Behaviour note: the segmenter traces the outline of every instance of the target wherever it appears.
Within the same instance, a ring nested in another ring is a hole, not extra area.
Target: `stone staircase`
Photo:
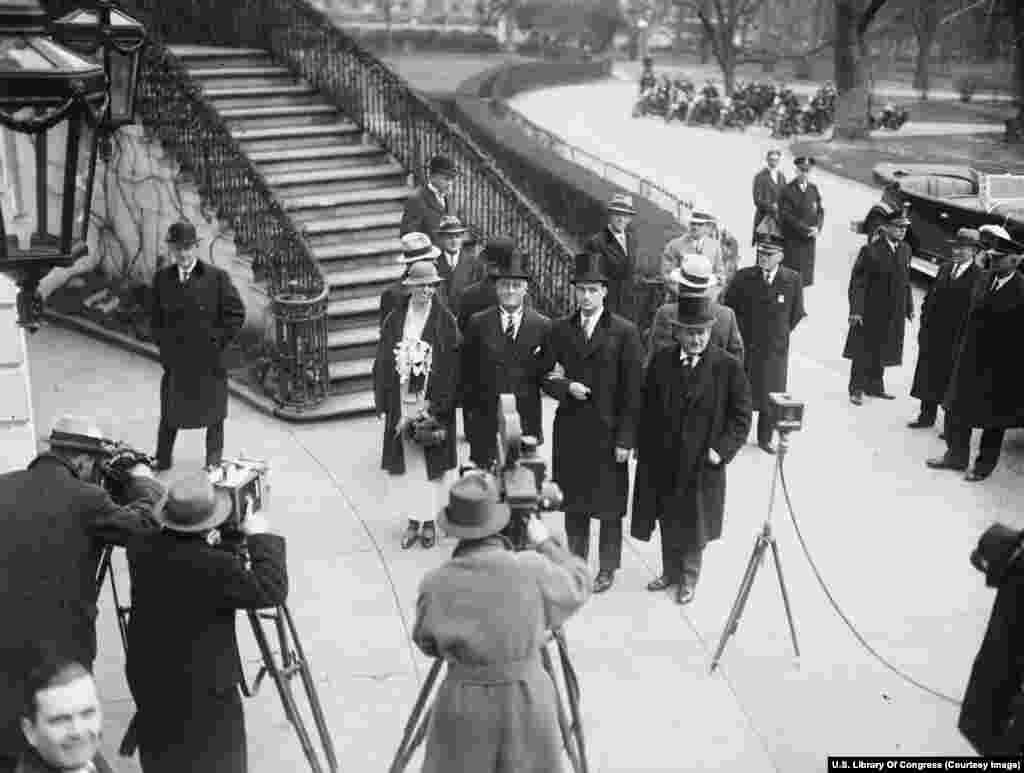
[[[312,419],[373,411],[372,366],[378,337],[379,294],[401,275],[399,228],[404,202],[411,191],[408,172],[386,150],[365,137],[359,128],[319,95],[314,88],[274,62],[267,53],[259,50],[175,45],[170,50],[181,59],[230,128],[235,139],[262,174],[295,223],[302,228],[329,284],[328,335],[331,388],[328,401],[307,416]]]

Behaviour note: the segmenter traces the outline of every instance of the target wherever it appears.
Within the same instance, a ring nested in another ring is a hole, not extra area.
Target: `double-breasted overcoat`
[[[752,193],[755,210],[752,241],[756,242],[757,229],[766,216],[772,216],[778,224],[779,217],[778,200],[782,189],[786,184],[786,178],[781,170],[776,170],[775,177],[767,167],[756,173],[753,182]]]
[[[746,441],[751,421],[751,399],[749,383],[739,360],[713,344],[708,345],[695,368],[689,374],[680,360],[681,345],[658,351],[646,371],[637,450],[637,468],[634,486],[631,535],[640,540],[649,540],[658,519],[680,519],[685,544],[699,549],[720,537],[723,525],[726,479],[726,467]],[[713,465],[707,456],[711,447],[720,455],[721,462]]]
[[[816,249],[816,236],[810,235],[809,229],[813,227],[821,230],[824,220],[824,210],[819,190],[814,183],[808,182],[803,190],[798,180],[793,180],[782,187],[778,201],[780,225],[784,241],[784,257],[783,264],[801,274],[805,287],[813,284]]]
[[[153,285],[151,329],[164,369],[161,385],[161,417],[168,426],[176,428],[206,427],[223,421],[227,414],[228,394],[225,352],[245,323],[245,307],[227,271],[198,259],[186,284],[180,281],[178,267],[173,264],[156,272]]]
[[[460,331],[464,330],[472,316],[481,311],[497,305],[499,301],[497,293],[495,280],[492,276],[488,276],[470,285],[462,292],[455,305],[450,308],[457,318]]]
[[[735,311],[745,346],[744,366],[750,383],[754,410],[761,411],[770,409],[769,392],[785,392],[787,387],[789,343],[791,332],[806,314],[803,301],[803,285],[799,274],[783,266],[778,267],[771,284],[766,283],[761,268],[754,266],[740,269],[722,298],[722,303]]]
[[[843,358],[873,362],[884,367],[902,364],[906,321],[914,309],[909,275],[911,254],[909,246],[901,241],[895,248],[883,237],[863,246],[859,252],[852,270],[848,290],[850,315],[861,315],[864,323],[850,325],[843,353]]]
[[[457,261],[453,267],[452,258],[443,252],[436,260],[439,275],[443,281],[438,288],[443,290],[444,301],[451,311],[456,309],[461,295],[468,287],[484,278],[486,274],[486,267],[482,261],[470,251],[462,250],[460,254],[453,258]]]
[[[638,330],[633,323],[604,309],[596,323],[591,338],[587,340],[583,331],[580,312],[576,312],[554,322],[549,339],[549,361],[561,366],[565,376],[544,379],[543,390],[559,402],[554,419],[552,476],[563,490],[565,511],[611,519],[622,518],[628,505],[628,464],[615,462],[615,448],[634,449],[636,415],[640,405],[642,381],[642,347]],[[581,382],[592,390],[588,400],[578,400],[569,394],[569,383]]]
[[[605,308],[627,318],[631,318],[633,302],[633,277],[637,263],[635,230],[630,226],[625,229],[626,252],[607,226],[589,238],[585,245],[585,250],[600,257],[600,267],[602,272],[608,279],[608,291],[605,301]]]

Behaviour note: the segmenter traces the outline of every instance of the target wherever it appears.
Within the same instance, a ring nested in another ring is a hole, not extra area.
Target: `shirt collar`
[[[520,306],[515,312],[509,313],[503,307],[499,306],[499,309],[503,326],[510,318],[515,322],[518,327],[523,315],[524,307]]]
[[[1004,277],[995,277],[994,281],[996,290],[1002,289],[1003,286],[1008,283],[1013,276],[1015,272],[1011,272]]]
[[[438,200],[443,202],[446,200],[444,195],[431,183],[427,181],[426,186],[435,196]]]
[[[580,313],[580,317],[583,324],[592,328],[596,325],[604,311],[604,309],[602,308],[588,318],[581,310]]]
[[[680,347],[680,361],[684,362],[692,358],[693,365],[696,366],[699,362],[700,358],[702,357],[702,353],[692,355],[687,353],[684,348]]]
[[[776,266],[769,270],[762,269],[763,274],[767,271],[767,280],[769,283],[773,282],[778,270],[778,266]]]
[[[192,273],[195,269],[199,262],[197,258],[187,268],[184,268],[179,265],[177,266],[179,275],[188,274]]]

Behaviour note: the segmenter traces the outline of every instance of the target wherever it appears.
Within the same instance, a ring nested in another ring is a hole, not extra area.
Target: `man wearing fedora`
[[[766,166],[755,175],[753,182],[753,199],[755,210],[753,229],[752,245],[756,246],[758,239],[758,228],[766,218],[770,218],[777,226],[779,218],[778,201],[782,189],[786,184],[786,178],[779,166],[781,158],[781,150],[773,148],[766,153]]]
[[[288,585],[284,538],[269,533],[269,524],[261,512],[248,514],[240,523],[240,536],[225,524],[233,508],[228,491],[213,486],[206,472],[198,471],[173,482],[158,517],[162,530],[128,547],[133,609],[128,621],[127,678],[137,709],[123,748],[137,741],[143,773],[244,773],[247,769],[245,724],[239,687],[244,678],[236,634],[236,611],[273,608],[285,603]],[[239,538],[244,538],[245,554],[239,551]]]
[[[451,196],[454,179],[458,176],[458,172],[452,160],[446,156],[438,155],[429,160],[426,183],[416,188],[406,201],[400,225],[400,234],[414,232],[425,233],[436,243],[440,224],[443,217],[454,212]]]
[[[602,230],[588,239],[584,246],[584,250],[599,256],[601,272],[607,277],[607,293],[604,306],[610,311],[628,317],[632,310],[633,276],[637,261],[635,233],[631,226],[632,220],[636,214],[631,195],[615,194],[607,205],[608,222]]]
[[[852,360],[849,387],[850,402],[862,406],[864,394],[889,400],[895,397],[885,391],[883,376],[885,367],[901,364],[906,322],[912,320],[914,315],[912,292],[909,278],[911,253],[904,239],[909,221],[901,211],[895,211],[888,216],[884,237],[864,245],[859,252],[852,270],[848,291],[850,310],[849,329],[842,357]]]
[[[586,564],[561,547],[535,513],[526,523],[526,540],[532,550],[516,552],[500,532],[510,521],[510,505],[500,501],[497,481],[492,474],[477,470],[466,473],[452,486],[447,506],[437,516],[446,533],[459,539],[451,559],[422,578],[418,593],[412,639],[426,656],[445,659],[447,671],[432,708],[422,773],[557,773],[564,770],[564,753],[557,711],[557,698],[541,657],[550,630],[560,628],[588,600],[591,578]]]
[[[716,222],[713,216],[703,211],[695,210],[688,215],[687,232],[669,241],[665,246],[662,257],[662,274],[670,291],[675,290],[675,285],[670,276],[674,270],[679,269],[685,256],[693,254],[704,255],[711,263],[713,273],[716,279],[715,287],[711,292],[717,295],[722,292],[736,271],[736,260],[727,260],[720,241],[714,237],[713,232]]]
[[[662,574],[646,586],[652,592],[677,586],[676,603],[685,604],[693,599],[706,544],[721,536],[725,505],[726,467],[747,440],[752,410],[750,387],[741,362],[710,342],[710,332],[715,320],[707,297],[680,295],[677,319],[681,329],[680,344],[658,351],[646,371],[642,406],[638,423],[637,466],[634,488],[631,535],[648,542],[657,522],[661,526]]]
[[[161,382],[159,423],[156,454],[157,469],[171,468],[174,443],[179,429],[206,428],[206,466],[215,466],[221,462],[224,443],[224,426],[228,405],[227,374],[225,352],[245,323],[245,307],[227,271],[198,259],[196,228],[189,222],[177,222],[170,226],[166,241],[173,263],[155,273],[153,283],[152,332],[164,370]]]
[[[787,387],[789,342],[793,330],[806,315],[803,302],[803,285],[800,275],[782,265],[783,247],[781,238],[766,236],[757,243],[757,265],[740,269],[721,299],[723,304],[734,309],[746,346],[744,368],[750,384],[754,410],[758,412],[757,441],[760,448],[770,454],[776,453],[772,443],[775,419],[769,395],[773,392],[785,392]]]
[[[816,242],[823,226],[824,214],[820,192],[816,185],[809,180],[810,171],[816,163],[812,157],[800,156],[793,161],[798,173],[793,180],[783,186],[778,199],[778,208],[781,231],[785,241],[783,265],[801,274],[805,287],[813,285]]]
[[[742,362],[744,357],[744,343],[734,310],[717,302],[713,296],[717,295],[717,278],[714,274],[712,263],[706,255],[690,254],[683,257],[678,268],[672,269],[668,276],[672,296],[686,295],[708,297],[715,321],[711,331],[711,342],[736,357]],[[644,368],[648,366],[655,352],[678,343],[678,330],[677,321],[678,303],[674,300],[660,306],[655,313],[650,329]]]
[[[950,242],[952,261],[943,264],[930,287],[921,307],[918,356],[911,393],[920,401],[919,416],[907,426],[914,428],[932,427],[936,420],[938,407],[946,393],[968,313],[973,290],[981,271],[975,262],[981,247],[980,234],[976,229],[961,228]]]
[[[409,294],[409,289],[405,281],[413,264],[422,261],[436,262],[441,253],[440,249],[432,243],[427,235],[417,232],[411,232],[401,236],[402,254],[397,261],[405,266],[402,277],[383,291],[380,301],[379,318],[382,328],[387,317],[394,309],[407,301]],[[435,291],[441,302],[445,302],[443,286],[439,284]]]
[[[17,721],[22,697],[17,685],[40,657],[37,645],[45,642],[56,655],[75,660],[90,669],[96,655],[97,572],[104,546],[121,545],[158,529],[153,510],[165,490],[145,464],[133,467],[120,505],[98,484],[97,465],[112,444],[91,419],[63,415],[55,424],[49,436],[49,450],[36,457],[26,469],[0,475],[0,578],[0,617],[6,622],[0,634],[0,725],[0,771],[10,771],[25,744]]]
[[[576,256],[572,280],[578,309],[554,322],[549,339],[548,361],[553,367],[542,388],[559,402],[554,420],[553,477],[563,490],[566,529],[570,551],[586,559],[589,551],[590,518],[600,519],[599,550],[599,571],[593,590],[599,593],[610,589],[621,560],[622,522],[628,503],[628,459],[634,446],[636,413],[639,406],[642,375],[642,346],[638,330],[632,322],[604,308],[607,280],[600,267],[600,258],[587,252]]]
[[[982,232],[982,241],[988,248],[990,270],[982,273],[975,285],[969,312],[943,405],[946,413],[946,453],[940,458],[927,460],[928,466],[937,469],[967,470],[972,428],[982,429],[979,449],[973,467],[966,475],[966,481],[979,482],[990,476],[998,462],[1006,429],[1024,426],[1024,377],[1014,354],[1019,347],[1020,330],[1024,329],[1024,279],[1017,269],[1024,254],[1024,245],[998,235]]]
[[[471,461],[479,467],[488,468],[497,459],[496,436],[498,428],[498,395],[515,394],[523,435],[531,435],[543,442],[541,384],[549,368],[547,364],[547,339],[552,325],[549,318],[524,305],[529,285],[530,274],[526,257],[509,243],[504,250],[492,250],[495,267],[495,284],[500,303],[471,317],[465,329],[461,352],[460,387],[462,405],[472,418],[467,427]]]
[[[463,291],[470,285],[484,277],[485,271],[483,264],[468,250],[463,250],[463,241],[468,230],[459,218],[453,215],[445,215],[439,224],[437,241],[440,253],[437,259],[438,272],[441,277],[447,306],[454,312],[458,307],[459,299]]]
[[[480,279],[466,287],[460,295],[457,306],[451,310],[456,314],[460,331],[464,331],[468,325],[469,320],[477,313],[497,305],[499,301],[496,286],[497,259],[504,254],[516,249],[512,238],[505,236],[500,236],[489,241],[480,253],[478,259],[482,267],[483,274]]]

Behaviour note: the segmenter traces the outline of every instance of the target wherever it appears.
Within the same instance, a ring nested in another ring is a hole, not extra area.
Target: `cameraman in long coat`
[[[628,460],[635,441],[635,421],[641,394],[642,370],[642,348],[639,331],[632,322],[604,309],[607,279],[600,270],[599,258],[586,252],[576,256],[573,279],[579,310],[554,322],[549,340],[549,358],[555,372],[544,381],[543,390],[559,401],[554,421],[553,478],[563,489],[566,530],[571,552],[587,559],[591,517],[600,519],[599,552],[600,565],[593,592],[600,593],[610,588],[621,560],[622,521],[628,504]]]

